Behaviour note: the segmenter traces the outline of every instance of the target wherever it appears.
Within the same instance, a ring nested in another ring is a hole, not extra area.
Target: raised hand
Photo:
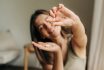
[[[53,7],[50,11],[50,16],[52,16],[52,18],[48,17],[50,18],[47,18],[47,21],[52,22],[54,22],[53,25],[66,26],[71,26],[75,24],[81,23],[82,25],[82,22],[81,22],[79,17],[72,11],[64,6],[63,4],[59,4],[57,7]]]
[[[81,21],[79,17],[72,11],[66,7],[62,4],[60,4],[56,7],[53,7],[50,12],[50,15],[54,18],[47,18],[48,23],[49,22],[53,22],[53,25],[62,26],[70,26],[71,27],[71,31],[73,34],[73,42],[74,46],[78,45],[76,46],[79,47],[83,48],[84,47],[85,49],[87,42],[87,36],[86,35],[84,26]]]
[[[79,17],[72,11],[66,7],[62,4],[60,4],[56,7],[53,7],[50,11],[50,15],[53,17],[57,16],[61,16],[59,15],[69,17],[76,20],[77,19],[79,19]],[[54,15],[53,16],[53,14],[54,14]]]

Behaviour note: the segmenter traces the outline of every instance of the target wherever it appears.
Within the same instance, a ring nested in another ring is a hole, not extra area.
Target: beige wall
[[[95,0],[94,9],[93,23],[91,33],[91,41],[90,48],[89,57],[88,66],[88,70],[104,70],[104,0],[98,0],[100,1],[96,0]]]
[[[74,11],[78,16],[79,14],[79,16],[81,19],[83,23],[84,24],[87,31],[88,37],[90,35],[90,31],[92,19],[93,7],[94,0],[64,0],[67,7]]]
[[[34,12],[34,10],[43,8],[44,9],[48,9],[54,6],[55,5],[56,5],[60,2],[62,2],[61,0],[0,0],[0,30],[9,29],[11,30],[14,36],[17,43],[17,47],[21,50],[20,53],[20,55],[18,59],[13,61],[12,64],[17,65],[23,65],[23,47],[26,43],[30,42],[30,38],[29,25],[30,15],[31,17],[32,12]],[[87,30],[88,38],[90,34],[91,24],[92,16],[93,4],[93,0],[63,0],[63,2],[67,7],[71,9],[77,13],[79,15],[83,22]],[[36,66],[39,64],[33,64],[38,61],[34,61],[35,56],[33,55],[35,54],[31,55],[29,62],[29,65],[32,66],[36,65]]]

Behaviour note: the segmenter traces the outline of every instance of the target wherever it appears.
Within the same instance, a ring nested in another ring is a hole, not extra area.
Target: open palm
[[[35,43],[37,42],[32,42],[33,45],[38,48],[45,51],[56,53],[61,50],[60,46],[59,46],[56,44],[51,42],[47,42],[45,43],[41,42]]]

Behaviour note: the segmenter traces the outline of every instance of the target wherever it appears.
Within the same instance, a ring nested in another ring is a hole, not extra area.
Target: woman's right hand
[[[66,7],[62,4],[57,5],[59,6],[53,7],[50,11],[50,16],[52,16],[52,18],[50,18],[50,17],[46,19],[48,22],[54,22],[53,25],[60,26],[70,26],[70,27],[74,25],[75,23],[75,25],[78,24],[82,24],[82,23],[79,17],[72,11]]]
[[[66,7],[62,4],[57,5],[59,6],[53,7],[50,11],[50,15],[54,18],[58,16],[59,17],[65,17],[63,16],[68,17],[72,19],[75,20],[77,19],[78,21],[79,18],[75,13]]]

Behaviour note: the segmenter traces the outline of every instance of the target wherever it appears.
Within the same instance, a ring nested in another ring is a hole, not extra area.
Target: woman
[[[55,45],[56,42],[58,45],[58,42],[60,46],[62,46],[66,45],[65,42],[66,41],[65,34],[63,34],[62,30],[61,32],[61,27],[59,26],[54,26],[56,27],[51,26],[51,23],[46,23],[44,22],[47,17],[49,17],[49,12],[45,10],[38,10],[32,15],[31,20],[31,26],[30,24],[31,28],[30,26],[31,30],[31,33],[32,41],[39,42],[39,43],[42,42],[48,42],[48,44],[52,44],[53,41]],[[45,51],[40,50],[35,47],[35,49],[39,50],[35,52],[37,53],[36,54],[39,60],[42,65],[44,70],[50,70],[52,68],[53,60],[53,54],[49,53],[48,53]],[[60,40],[63,41],[63,44],[59,42]],[[43,27],[44,25],[44,29]],[[54,29],[54,33],[53,31]],[[63,55],[64,57],[64,54]]]
[[[32,42],[33,45],[39,49],[46,51],[48,52],[46,53],[51,53],[54,55],[49,57],[53,58],[52,61],[54,63],[50,64],[43,62],[41,63],[43,67],[44,70],[64,70],[64,64],[66,61],[67,59],[67,62],[65,66],[65,70],[77,70],[75,69],[81,70],[85,70],[86,51],[87,40],[87,36],[86,36],[84,27],[78,16],[70,10],[63,5],[61,4],[60,3],[58,7],[53,7],[52,10],[49,11],[49,14],[44,13],[40,12],[36,13],[38,14],[37,16],[35,12],[35,17],[33,18],[35,18],[33,22],[34,22],[34,25],[37,31],[38,32],[42,35],[39,36],[38,34],[38,36],[42,38],[41,42]],[[68,38],[66,32],[67,34],[68,29],[70,29],[72,34],[72,38],[70,44],[72,45],[68,46],[68,44],[69,42],[67,38]],[[47,42],[44,42],[44,38],[45,40]],[[67,49],[68,48],[70,49]]]

